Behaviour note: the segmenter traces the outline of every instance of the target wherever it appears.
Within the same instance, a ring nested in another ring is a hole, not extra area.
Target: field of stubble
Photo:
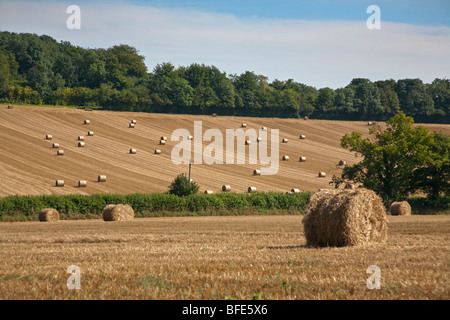
[[[272,300],[317,299],[449,299],[450,281],[448,274],[450,258],[450,216],[431,216],[389,217],[389,238],[387,244],[366,248],[306,248],[301,216],[190,217],[186,218],[144,218],[129,222],[105,222],[101,220],[60,221],[53,223],[31,222],[0,223],[0,299],[154,299],[165,300],[268,299]],[[75,265],[81,269],[81,289],[69,290],[67,286],[67,267]],[[366,283],[370,275],[365,272],[370,265],[377,265],[381,271],[381,289],[368,290]]]

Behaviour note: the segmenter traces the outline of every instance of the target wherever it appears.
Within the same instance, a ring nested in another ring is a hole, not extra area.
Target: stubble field
[[[106,222],[99,220],[60,221],[51,223],[35,222],[0,223],[0,299],[121,299],[195,300],[250,299],[288,300],[301,299],[449,299],[450,282],[448,275],[450,256],[450,216],[432,216],[388,217],[388,240],[386,244],[369,247],[321,248],[306,248],[301,215],[280,216],[198,217],[180,218],[142,218],[127,222]],[[368,290],[366,281],[372,275],[365,272],[370,265],[379,266],[381,273],[381,289]],[[68,289],[67,280],[70,276],[66,271],[71,264],[80,267],[81,289]]]

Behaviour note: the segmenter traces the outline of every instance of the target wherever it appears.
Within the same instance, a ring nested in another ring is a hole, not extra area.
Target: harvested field
[[[360,248],[354,247],[332,248],[306,248],[301,216],[251,216],[229,217],[151,218],[144,218],[120,222],[105,222],[101,219],[72,221],[62,220],[57,223],[24,222],[0,223],[0,299],[186,299],[245,299],[272,299],[276,300],[311,299],[448,299],[450,288],[448,273],[450,246],[450,216],[388,216],[388,241],[383,245]],[[69,290],[65,284],[69,276],[66,271],[71,264],[81,268],[81,290]],[[381,289],[367,290],[366,282],[370,275],[365,272],[370,265],[377,265],[381,271]]]
[[[174,165],[171,160],[171,150],[178,142],[169,140],[173,131],[182,127],[194,134],[194,121],[202,121],[204,133],[209,128],[217,128],[225,135],[225,129],[238,129],[245,120],[248,129],[258,130],[263,126],[268,128],[268,140],[272,129],[280,129],[280,137],[290,140],[288,144],[279,144],[279,156],[288,155],[296,160],[301,156],[307,157],[308,162],[290,161],[280,161],[278,174],[271,176],[253,177],[253,171],[266,166],[249,164],[247,151],[246,164],[208,165],[193,165],[192,173],[202,192],[209,190],[220,192],[223,184],[232,182],[234,192],[245,193],[250,184],[260,191],[288,191],[295,187],[305,191],[315,191],[321,188],[328,188],[331,176],[340,174],[342,169],[335,166],[341,159],[351,165],[359,160],[350,152],[340,147],[340,137],[355,130],[367,134],[369,129],[366,122],[263,118],[218,117],[204,116],[135,113],[128,112],[94,111],[89,114],[89,129],[95,132],[95,136],[87,137],[88,143],[86,148],[78,148],[74,142],[78,136],[86,134],[85,111],[76,109],[17,106],[11,110],[0,108],[0,140],[4,142],[0,151],[0,197],[9,195],[72,194],[116,193],[123,194],[146,192],[165,192],[173,179],[179,174],[188,172],[188,165]],[[67,156],[57,158],[51,148],[51,142],[44,139],[49,132],[64,146]],[[425,125],[429,129],[450,134],[450,125]],[[66,188],[54,188],[54,181],[58,179],[63,179],[68,183]],[[108,183],[96,183],[99,171],[108,176]],[[88,181],[87,188],[76,188],[77,183],[81,178]],[[128,129],[129,119],[136,119],[139,124],[132,130]],[[140,151],[134,157],[129,156],[130,146]],[[160,136],[169,137],[165,146],[159,145]],[[318,171],[326,171],[327,178],[317,178]],[[307,140],[299,140],[299,134],[306,134]],[[154,149],[161,149],[161,155],[154,155]],[[210,144],[205,142],[203,148]]]

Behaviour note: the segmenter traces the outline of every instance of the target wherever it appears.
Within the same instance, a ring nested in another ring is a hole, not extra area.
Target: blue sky
[[[322,0],[310,1],[288,0],[232,0],[208,1],[202,0],[98,1],[72,0],[68,1],[46,0],[0,0],[0,31],[23,32],[49,35],[60,41],[68,41],[75,45],[92,48],[104,48],[123,43],[136,47],[144,57],[150,72],[158,63],[171,62],[176,66],[202,63],[215,66],[229,74],[238,74],[249,71],[267,76],[269,81],[290,79],[320,88],[324,87],[337,88],[347,85],[353,78],[362,77],[375,81],[387,79],[420,78],[425,82],[431,82],[435,78],[450,78],[450,1],[441,0],[427,1],[405,1],[401,0],[381,1],[350,0],[338,1]],[[69,30],[65,24],[69,16],[66,12],[67,6],[77,4],[81,11],[81,30]],[[369,30],[365,24],[368,18],[367,7],[374,4],[379,6],[381,11],[381,30]]]

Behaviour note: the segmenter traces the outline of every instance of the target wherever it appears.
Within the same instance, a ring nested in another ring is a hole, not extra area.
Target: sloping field
[[[340,175],[341,169],[336,165],[341,159],[350,164],[358,161],[353,154],[340,147],[340,137],[355,130],[367,134],[369,129],[366,122],[262,118],[220,117],[78,110],[74,109],[16,106],[12,110],[3,104],[0,108],[0,196],[15,195],[121,193],[138,193],[165,192],[175,176],[180,173],[188,173],[188,164],[177,165],[172,162],[171,153],[178,141],[170,141],[173,131],[181,128],[189,130],[194,136],[194,121],[202,121],[203,133],[209,129],[219,129],[224,137],[224,151],[226,142],[225,135],[227,129],[237,129],[245,122],[249,128],[258,130],[263,126],[268,127],[268,140],[271,135],[271,129],[279,129],[280,137],[279,152],[279,172],[274,176],[254,176],[252,171],[268,165],[249,164],[249,146],[246,146],[246,164],[193,164],[192,169],[192,178],[200,187],[200,192],[209,189],[219,193],[224,184],[230,184],[233,192],[246,192],[249,186],[256,187],[258,191],[290,191],[293,187],[305,191],[315,191],[319,188],[327,188],[333,174]],[[450,125],[424,125],[429,129],[450,134]],[[85,148],[78,148],[77,136],[85,136]],[[57,149],[52,148],[52,143],[59,143],[59,149],[66,153],[62,156],[56,156]],[[103,183],[96,182],[98,175],[107,175],[107,181]],[[78,188],[78,180],[87,180],[87,188]],[[55,187],[55,180],[65,180],[65,187]],[[167,145],[158,145],[162,136],[168,137]],[[128,128],[132,119],[138,120],[135,128]],[[319,170],[327,173],[327,178],[318,178]],[[137,149],[137,154],[129,154],[130,147]],[[307,157],[307,162],[299,162],[299,156]],[[285,154],[290,157],[289,161],[280,161]],[[163,153],[155,156],[154,149],[160,149]],[[47,134],[54,136],[51,141],[45,139]],[[306,140],[300,140],[298,135],[306,135]],[[289,139],[288,143],[280,143],[283,138]],[[203,142],[203,150],[211,143]],[[88,136],[88,131],[93,131],[95,136]],[[83,124],[86,119],[90,120],[90,125]]]

